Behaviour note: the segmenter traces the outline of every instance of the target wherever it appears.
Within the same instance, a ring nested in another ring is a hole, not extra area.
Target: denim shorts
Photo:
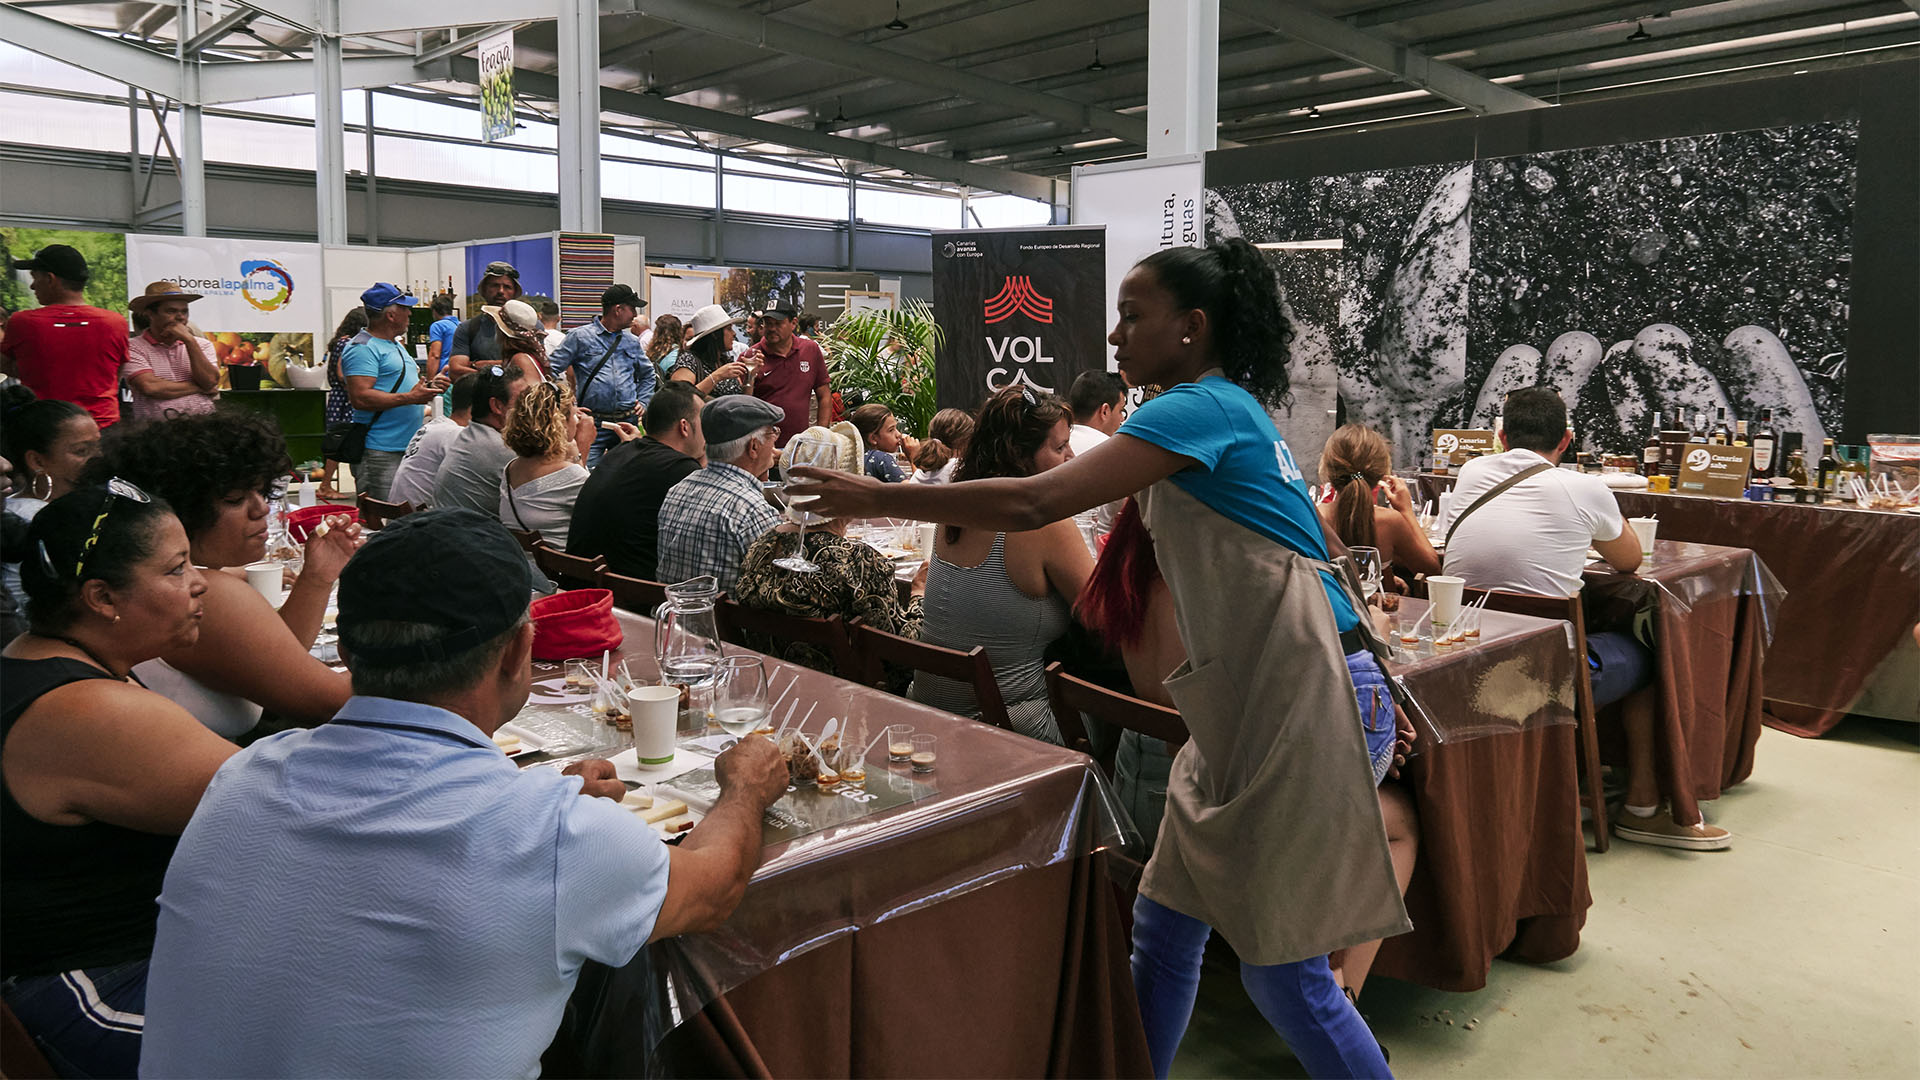
[[[1593,699],[1596,709],[1611,704],[1652,683],[1654,675],[1651,652],[1630,634],[1621,632],[1601,632],[1587,635],[1588,658]]]
[[[1373,654],[1365,649],[1346,655],[1347,668],[1354,686],[1375,785],[1382,782],[1391,766],[1397,738],[1396,713],[1386,677]]]

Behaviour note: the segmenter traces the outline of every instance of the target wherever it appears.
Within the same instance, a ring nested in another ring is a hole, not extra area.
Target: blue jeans
[[[1391,765],[1398,736],[1394,704],[1385,676],[1372,652],[1362,650],[1345,656],[1348,671],[1355,690],[1375,787],[1381,783]]]
[[[9,979],[4,987],[4,1000],[52,1066],[62,1077],[131,1077],[137,1074],[143,1028],[148,962],[145,958],[115,966]]]
[[[1254,1004],[1313,1077],[1392,1077],[1379,1045],[1332,975],[1325,956],[1287,964],[1265,966],[1242,963],[1241,980]],[[1164,1080],[1190,1020],[1199,985],[1204,947],[1212,932],[1206,924],[1141,895],[1135,903],[1131,966],[1155,1075]]]
[[[616,432],[602,428],[597,430],[595,437],[589,448],[586,459],[585,464],[588,469],[594,469],[604,453],[619,443],[619,437]]]

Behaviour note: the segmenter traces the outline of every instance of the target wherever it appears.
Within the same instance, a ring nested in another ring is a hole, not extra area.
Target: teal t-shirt
[[[417,364],[404,348],[390,339],[374,338],[363,332],[347,345],[343,352],[341,366],[343,376],[373,376],[375,390],[393,393],[403,393],[414,388],[419,381]],[[407,405],[384,410],[375,420],[373,411],[354,409],[354,421],[370,424],[366,441],[367,449],[390,452],[405,452],[414,433],[422,424],[424,405]]]
[[[1219,514],[1308,557],[1325,561],[1329,556],[1304,477],[1267,412],[1251,394],[1223,377],[1214,376],[1174,387],[1135,410],[1119,430],[1198,462],[1170,477],[1179,488]],[[1359,618],[1346,594],[1330,574],[1321,573],[1340,631],[1357,628]]]

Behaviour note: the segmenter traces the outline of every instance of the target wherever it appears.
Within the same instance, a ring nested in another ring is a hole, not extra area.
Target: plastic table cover
[[[869,757],[867,788],[888,785],[906,787],[911,802],[768,846],[740,906],[722,929],[663,942],[673,1025],[752,977],[834,939],[1020,874],[1103,850],[1138,844],[1137,835],[1088,757],[767,656],[776,720],[808,716],[803,729],[816,737],[828,720],[864,721],[871,739],[889,724],[909,724],[940,739],[937,771],[918,775],[885,763],[885,747],[875,746]],[[623,660],[642,682],[656,679],[652,620],[617,609],[626,642],[611,658],[616,672]],[[630,746],[630,736],[589,719],[566,755],[542,754],[530,767],[559,767],[579,758],[609,756]],[[730,644],[729,654],[751,652]]]
[[[1541,726],[1575,724],[1571,628],[1566,623],[1517,614],[1489,610],[1481,613],[1482,635],[1478,643],[1437,653],[1426,640],[1415,651],[1395,647],[1388,674],[1398,678],[1417,703],[1421,738],[1440,744],[1511,734]],[[1400,610],[1419,616],[1431,607],[1427,600],[1403,596]]]

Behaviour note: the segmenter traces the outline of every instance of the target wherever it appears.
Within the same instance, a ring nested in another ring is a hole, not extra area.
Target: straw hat
[[[711,304],[698,309],[687,324],[685,337],[682,344],[682,348],[689,348],[699,339],[739,320],[719,304]]]
[[[536,310],[524,301],[513,299],[501,305],[484,305],[481,310],[492,318],[503,336],[511,338],[521,338],[539,341],[544,337],[545,328]]]
[[[798,465],[828,469],[854,475],[864,475],[865,444],[857,428],[848,421],[840,421],[830,428],[813,426],[794,436],[781,451],[780,460],[783,473]],[[791,517],[811,525],[828,521],[829,517],[795,509],[790,512]],[[805,456],[796,462],[797,452],[804,452]],[[826,463],[829,449],[831,453],[831,464]]]
[[[156,281],[149,284],[143,293],[130,299],[128,305],[130,311],[136,313],[142,312],[156,303],[164,301],[177,300],[190,302],[202,299],[203,295],[185,291],[175,283],[164,281]]]

